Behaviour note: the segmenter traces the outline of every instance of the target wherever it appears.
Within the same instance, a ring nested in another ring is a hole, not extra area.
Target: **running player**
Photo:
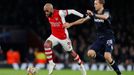
[[[82,73],[82,75],[86,75],[86,73],[85,69],[83,65],[83,63],[78,54],[73,50],[70,38],[69,38],[67,29],[63,27],[63,24],[66,23],[65,18],[67,15],[72,14],[77,15],[75,16],[83,17],[83,14],[80,13],[75,10],[72,9],[68,10],[58,10],[54,9],[52,4],[50,3],[46,3],[44,7],[44,11],[46,15],[46,18],[47,16],[51,26],[51,32],[52,32],[48,39],[46,40],[44,45],[45,53],[47,57],[49,64],[49,75],[51,75],[55,66],[55,62],[54,64],[52,54],[53,53],[52,48],[58,44],[58,43],[61,44],[65,51],[66,51],[75,58],[73,59],[76,60],[80,66],[80,69]]]
[[[113,50],[114,38],[114,34],[112,29],[111,28],[111,17],[109,12],[106,8],[105,10],[104,7],[105,1],[103,0],[94,0],[94,2],[95,12],[93,12],[89,10],[87,10],[88,17],[80,19],[74,22],[70,23],[65,23],[64,26],[66,28],[68,28],[74,25],[77,25],[82,23],[89,19],[93,19],[95,25],[97,29],[97,38],[91,46],[92,47],[88,50],[87,55],[92,58],[94,58],[98,57],[106,60],[111,66],[117,74],[117,75],[121,75],[121,73],[118,67],[113,59],[111,54]],[[104,56],[100,55],[100,51],[101,53],[103,49],[104,51]]]

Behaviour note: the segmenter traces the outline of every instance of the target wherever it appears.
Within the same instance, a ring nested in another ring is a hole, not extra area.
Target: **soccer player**
[[[87,53],[88,57],[94,58],[98,57],[102,57],[101,58],[106,60],[111,66],[117,74],[117,75],[121,75],[121,73],[118,67],[113,59],[111,54],[113,50],[114,38],[114,34],[112,29],[111,28],[111,17],[109,12],[106,8],[105,10],[104,7],[105,1],[103,0],[94,0],[94,3],[95,11],[93,12],[89,10],[87,10],[87,12],[88,16],[85,18],[83,18],[71,23],[65,23],[64,26],[66,28],[68,28],[74,25],[77,25],[82,23],[88,20],[89,19],[93,19],[95,25],[97,29],[97,37],[95,42],[94,40],[94,42],[91,46],[91,47],[88,51]],[[102,55],[100,55],[100,51],[101,53],[103,49],[104,51],[104,56]]]
[[[51,32],[52,32],[48,39],[46,40],[44,45],[45,53],[47,57],[49,64],[49,73],[47,74],[51,75],[55,66],[55,62],[54,64],[52,54],[53,53],[52,48],[58,44],[58,43],[61,44],[61,45],[67,53],[68,52],[71,56],[72,55],[75,61],[77,61],[80,66],[80,69],[82,73],[82,75],[86,75],[86,72],[82,61],[77,53],[73,50],[70,38],[69,37],[67,29],[63,27],[63,24],[67,22],[65,20],[65,16],[66,16],[70,14],[73,14],[80,17],[83,17],[83,14],[80,13],[75,10],[72,9],[68,10],[70,9],[66,10],[58,10],[54,9],[52,4],[50,3],[46,3],[44,7],[44,11],[46,15],[46,18],[47,16],[51,26]]]

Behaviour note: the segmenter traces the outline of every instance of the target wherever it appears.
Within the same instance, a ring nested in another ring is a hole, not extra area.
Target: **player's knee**
[[[95,58],[96,54],[97,53],[93,50],[88,50],[87,55],[87,56],[91,58]]]
[[[75,57],[77,54],[74,50],[70,50],[72,51],[67,51],[71,56]]]
[[[44,44],[44,48],[51,48],[52,46],[52,42],[50,41],[46,41]]]
[[[67,51],[68,54],[72,54],[72,51]]]

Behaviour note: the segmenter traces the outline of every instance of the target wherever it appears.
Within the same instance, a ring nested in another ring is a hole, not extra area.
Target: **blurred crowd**
[[[50,29],[48,21],[46,18],[42,9],[44,4],[41,0],[26,0],[28,1],[20,0],[12,0],[14,1],[8,0],[4,0],[0,1],[0,10],[2,10],[0,13],[0,26],[7,25],[16,25],[21,26],[27,29],[28,28],[32,29],[41,39],[44,42],[46,39],[50,34]],[[133,64],[134,62],[134,29],[134,8],[131,7],[133,3],[134,2],[122,0],[121,1],[109,0],[111,1],[107,3],[106,6],[107,7],[111,9],[111,14],[113,18],[112,27],[115,33],[115,38],[116,42],[115,42],[113,54],[115,59],[118,63],[131,64]],[[72,41],[74,49],[80,56],[85,62],[89,62],[90,60],[91,59],[87,58],[86,53],[88,49],[95,39],[96,36],[95,31],[95,27],[92,22],[88,22],[81,25],[68,29],[70,34],[70,37]],[[56,8],[61,9],[71,8],[75,9],[84,14],[85,14],[86,9],[88,9],[92,8],[92,5],[90,5],[92,1],[90,0],[80,0],[76,2],[76,0],[69,0],[71,1],[65,0],[50,0],[54,5]],[[26,54],[26,56],[23,55],[24,61],[27,62],[37,62],[38,60],[36,60],[38,57],[44,59],[46,59],[44,53],[38,56],[36,55],[36,51],[35,49],[31,50],[31,48],[27,48],[29,52],[26,51],[24,51],[28,53],[22,53],[22,54]],[[68,59],[69,57],[62,49],[60,45],[58,45],[55,49],[54,47],[56,63],[57,62],[64,62],[68,63],[69,62],[64,60],[64,59]],[[8,51],[4,51],[1,47],[0,52],[0,63],[4,61],[5,64],[6,60],[8,63],[8,54],[9,56]],[[16,50],[18,51],[14,54],[10,54],[13,55],[18,55],[16,59],[15,58],[15,62],[20,63],[21,59],[21,53],[19,51],[21,50]],[[72,15],[65,18],[69,22],[71,22],[79,18]],[[45,60],[39,60],[40,63],[41,62],[45,63],[47,61]],[[9,51],[11,50],[10,48]],[[30,54],[33,53],[35,54]],[[119,4],[120,2],[120,6]],[[71,7],[70,5],[71,3]]]
[[[25,52],[25,57],[20,57],[22,56],[19,50],[11,49],[13,48],[9,49],[5,54],[1,48],[0,51],[0,64],[7,64],[12,65],[15,70],[21,69],[24,70],[29,66],[34,66],[39,69],[46,67],[45,66],[46,61],[47,63],[46,54],[45,56],[44,52],[42,52],[37,48],[31,48],[31,46],[26,54]],[[24,60],[22,63],[21,58],[25,59]]]

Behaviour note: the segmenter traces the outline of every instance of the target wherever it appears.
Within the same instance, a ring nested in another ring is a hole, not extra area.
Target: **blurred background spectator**
[[[45,64],[47,63],[47,59],[45,54],[43,54],[45,53],[38,50],[40,49],[36,48],[35,50],[35,54],[36,60],[35,58],[36,64],[36,66],[35,67],[39,69],[45,68]]]
[[[32,47],[29,47],[28,53],[26,53],[25,60],[23,63],[22,61],[21,70],[24,70],[28,67],[34,66],[35,61],[35,57],[34,50]]]
[[[18,70],[19,68],[20,58],[20,54],[17,50],[9,49],[7,52],[7,64],[11,64],[15,70]]]

